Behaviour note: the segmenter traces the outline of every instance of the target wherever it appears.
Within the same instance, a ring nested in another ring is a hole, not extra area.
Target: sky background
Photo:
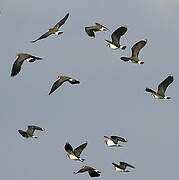
[[[178,58],[179,42],[178,30],[179,26],[179,0],[129,0],[123,1],[115,0],[111,1],[99,0],[79,0],[75,1],[67,0],[53,0],[49,1],[37,0],[28,1],[20,0],[3,0],[0,5],[1,41],[0,45],[1,53],[0,80],[1,84],[0,105],[1,116],[0,137],[1,142],[0,159],[1,179],[36,180],[68,179],[79,180],[90,179],[88,174],[73,175],[73,171],[77,171],[83,165],[88,165],[98,169],[102,172],[98,179],[110,179],[137,180],[141,179],[150,180],[165,180],[178,178],[178,159],[179,145],[178,141],[179,135],[178,131],[179,99],[178,95],[179,89],[178,70],[179,62]],[[159,83],[165,79],[170,74],[174,74],[174,81],[167,90],[166,95],[171,96],[172,100],[157,100],[144,91],[146,87],[156,90]],[[107,47],[104,39],[110,39],[111,33],[119,27],[124,25],[128,27],[128,31],[121,39],[122,45],[128,46],[125,51],[118,50],[114,51]],[[44,58],[42,62],[24,63],[21,71],[16,77],[10,77],[12,67],[18,52],[30,54]],[[126,63],[120,60],[120,56],[130,56],[132,45],[142,39],[148,39],[148,42],[139,55],[140,59],[145,62],[144,65]],[[87,147],[80,156],[86,159],[83,163],[67,159],[64,147],[67,140],[75,147],[88,140]],[[59,36],[52,36],[32,44],[28,41],[36,39],[63,18],[68,11],[71,15],[61,29],[65,33]],[[65,83],[50,96],[48,96],[51,87],[58,75],[67,75],[81,81],[80,85],[73,85]],[[104,143],[104,136],[117,135],[128,139],[123,148],[109,148]],[[25,129],[32,124],[46,128],[45,132],[36,131],[37,139],[25,139],[16,130]],[[98,32],[95,39],[90,39],[84,31],[85,26],[94,25],[95,21],[109,28],[109,32]],[[137,167],[129,173],[117,173],[111,163],[125,161]]]

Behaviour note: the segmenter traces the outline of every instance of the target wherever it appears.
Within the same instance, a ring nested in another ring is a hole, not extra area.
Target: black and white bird
[[[15,76],[20,72],[21,68],[22,65],[25,60],[29,62],[33,62],[37,60],[42,60],[42,58],[34,56],[29,54],[23,53],[18,53],[17,55],[18,57],[13,64],[12,70],[11,72],[11,76]]]
[[[126,169],[127,166],[132,168],[136,168],[135,167],[125,162],[120,162],[120,164],[119,165],[115,163],[112,163],[114,167],[117,172],[129,172],[131,171],[127,170]]]
[[[148,88],[144,89],[148,92],[150,92],[153,97],[159,99],[171,99],[171,97],[167,96],[165,96],[165,92],[167,88],[173,81],[174,80],[173,75],[169,75],[167,78],[158,85],[158,91],[156,92],[153,90]]]
[[[53,83],[55,84],[53,84],[51,89],[49,93],[49,95],[52,93],[65,82],[67,81],[72,84],[78,84],[81,82],[79,81],[67,76],[58,76],[58,80]]]
[[[134,45],[132,48],[132,56],[130,57],[121,57],[120,59],[126,62],[128,62],[128,61],[133,63],[144,64],[144,62],[140,60],[139,60],[138,56],[141,49],[146,45],[147,41],[147,39],[143,40],[142,40],[138,42],[135,44]]]
[[[99,177],[101,172],[98,170],[89,166],[83,165],[85,166],[81,166],[83,167],[78,171],[73,173],[75,174],[82,173],[87,171],[91,177]]]
[[[84,149],[87,145],[89,143],[86,142],[79,146],[73,150],[73,149],[69,142],[66,142],[65,147],[66,152],[67,150],[67,157],[68,155],[69,159],[74,160],[78,160],[82,162],[86,159],[84,159],[80,158],[80,155]]]
[[[38,137],[34,135],[34,131],[36,130],[45,131],[45,129],[38,126],[32,125],[28,126],[28,127],[26,131],[20,130],[17,131],[24,137],[27,138],[31,137],[32,138],[38,138]]]
[[[124,46],[120,45],[120,40],[121,36],[123,36],[127,31],[127,27],[123,26],[121,27],[120,27],[112,33],[111,37],[112,41],[106,40],[107,43],[110,48],[115,50],[118,49],[122,49],[122,50],[126,49],[126,46]]]
[[[97,25],[86,27],[85,26],[85,30],[89,37],[91,38],[95,38],[95,33],[93,32],[101,31],[105,31],[109,30],[109,29],[102,25],[98,23],[94,23]]]
[[[33,41],[31,41],[29,42],[33,43],[39,40],[46,38],[51,35],[54,34],[59,35],[63,33],[63,31],[59,31],[59,29],[66,21],[69,16],[69,13],[67,13],[64,18],[57,23],[54,27],[49,29],[49,31],[45,33],[37,39]]]
[[[119,144],[118,143],[119,141],[124,142],[128,142],[128,140],[122,137],[114,136],[109,137],[105,136],[103,136],[107,139],[103,142],[105,142],[107,146],[112,147],[118,146],[119,147],[123,147]]]

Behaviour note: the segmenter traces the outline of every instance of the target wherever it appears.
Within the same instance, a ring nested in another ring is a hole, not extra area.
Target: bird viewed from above
[[[131,62],[133,63],[144,64],[144,62],[140,60],[139,60],[138,56],[141,49],[146,45],[147,41],[147,39],[143,40],[142,40],[138,42],[135,44],[134,45],[132,48],[132,56],[130,57],[121,57],[121,61],[122,60],[126,62],[130,61]]]
[[[31,125],[29,126],[28,127],[26,131],[20,130],[17,131],[24,137],[27,138],[31,137],[32,138],[38,138],[38,137],[34,135],[34,131],[36,130],[45,131],[45,129],[38,126]]]
[[[55,82],[52,86],[51,91],[50,89],[49,95],[52,93],[65,82],[67,81],[72,84],[78,84],[81,82],[79,81],[67,76],[58,76],[58,80],[56,81]]]
[[[39,40],[46,38],[52,34],[54,34],[59,35],[63,33],[63,31],[59,31],[59,29],[66,21],[69,16],[69,13],[67,13],[64,18],[57,23],[54,27],[49,29],[49,31],[44,34],[37,39],[33,41],[29,41],[32,43],[33,43]]]
[[[38,57],[28,54],[22,53],[18,53],[17,55],[18,57],[14,63],[12,68],[11,75],[11,76],[15,76],[20,72],[21,68],[22,65],[25,60],[29,62],[33,62],[37,60],[42,60],[42,58]]]
[[[89,37],[91,38],[95,38],[95,33],[93,32],[101,31],[105,31],[109,30],[109,29],[102,25],[98,23],[94,23],[97,25],[86,27],[85,26],[85,30]]]
[[[119,165],[115,163],[112,163],[114,167],[117,172],[129,172],[131,171],[127,170],[126,169],[127,166],[131,168],[135,168],[135,167],[125,162],[120,162],[120,164]]]
[[[67,157],[68,155],[69,159],[74,160],[78,160],[82,162],[86,159],[84,159],[80,158],[80,155],[84,149],[87,145],[89,143],[86,142],[79,146],[73,150],[73,149],[69,142],[66,142],[65,147],[65,151],[67,151]]]
[[[108,46],[112,49],[114,50],[119,49],[125,50],[126,48],[126,46],[122,46],[120,43],[120,39],[122,35],[123,36],[127,31],[127,27],[123,26],[120,27],[113,32],[111,36],[112,41],[106,40],[104,41],[106,41]]]
[[[107,139],[103,142],[105,142],[107,146],[112,147],[116,147],[116,146],[120,147],[124,147],[122,145],[118,144],[119,141],[124,142],[128,142],[128,140],[122,137],[114,136],[109,137],[105,136],[103,136]]]
[[[87,171],[91,177],[99,177],[101,172],[98,170],[89,166],[83,165],[85,166],[81,166],[83,167],[78,171],[73,173],[75,174],[82,173]]]
[[[173,75],[169,75],[165,80],[160,83],[158,87],[158,91],[156,92],[153,90],[148,88],[144,89],[148,92],[150,92],[153,97],[159,99],[171,99],[171,97],[167,96],[165,96],[165,92],[167,88],[173,81],[174,80]]]

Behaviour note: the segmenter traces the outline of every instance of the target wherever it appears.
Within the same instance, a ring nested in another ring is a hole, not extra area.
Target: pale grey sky
[[[179,134],[178,109],[179,105],[178,98],[178,68],[179,64],[178,59],[179,37],[178,32],[179,2],[175,0],[149,0],[121,1],[117,0],[109,1],[100,0],[96,1],[82,0],[75,1],[65,0],[58,1],[56,0],[46,1],[3,0],[0,7],[2,13],[0,17],[1,27],[1,65],[0,76],[1,84],[0,107],[2,116],[0,129],[1,145],[0,151],[1,161],[0,166],[2,179],[34,180],[65,179],[81,180],[90,178],[88,174],[73,175],[73,171],[78,170],[84,164],[94,167],[102,171],[101,176],[97,179],[111,179],[116,180],[120,178],[127,180],[152,179],[159,180],[178,179],[178,155],[179,149],[178,140]],[[168,76],[168,74],[174,74],[174,81],[167,90],[166,95],[171,96],[172,100],[156,100],[144,91],[146,87],[157,89],[158,84]],[[44,58],[43,62],[24,63],[21,72],[15,77],[10,77],[11,68],[18,52],[28,53]],[[111,33],[121,25],[126,25],[128,30],[121,40],[128,48],[124,51],[112,50],[107,47],[104,39],[110,39]],[[147,37],[148,42],[141,52],[140,57],[145,63],[141,65],[126,63],[120,60],[121,56],[131,55],[131,48],[134,43]],[[89,142],[81,157],[86,159],[83,163],[70,160],[66,156],[64,146],[67,140],[75,147],[87,140]],[[69,11],[70,17],[62,27],[64,34],[60,36],[52,36],[33,44],[28,42],[37,38],[58,22]],[[78,79],[82,83],[73,86],[67,83],[58,89],[50,96],[47,96],[53,83],[60,74],[66,75]],[[25,129],[31,123],[45,128],[46,132],[35,132],[39,139],[25,139],[18,134],[17,129]],[[108,148],[104,143],[104,135],[119,135],[128,139],[123,148]],[[84,30],[85,26],[93,25],[96,21],[109,28],[110,32],[102,32],[96,33],[96,39],[89,39]],[[125,161],[137,167],[129,173],[118,173],[113,169],[112,162],[117,162]]]

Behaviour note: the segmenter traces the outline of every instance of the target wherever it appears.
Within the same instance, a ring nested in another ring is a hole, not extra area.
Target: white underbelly
[[[68,154],[68,157],[72,160],[78,160],[78,156],[77,158],[76,156],[72,154]]]

